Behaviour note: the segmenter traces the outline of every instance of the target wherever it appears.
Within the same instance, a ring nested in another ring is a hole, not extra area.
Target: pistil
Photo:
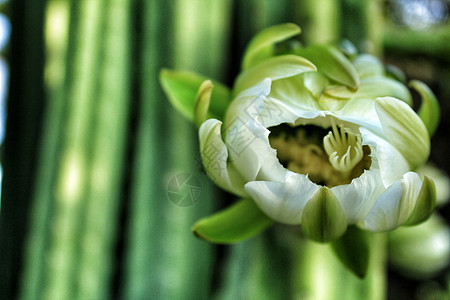
[[[337,170],[343,173],[348,173],[360,162],[364,154],[362,147],[362,139],[360,135],[354,133],[349,129],[342,126],[337,127],[333,118],[331,118],[332,131],[331,131],[323,138],[323,145],[326,152],[328,154],[331,165]]]

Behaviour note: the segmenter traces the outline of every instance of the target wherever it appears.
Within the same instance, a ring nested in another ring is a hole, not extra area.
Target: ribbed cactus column
[[[210,213],[219,200],[212,188],[211,182],[199,169],[198,137],[195,127],[180,116],[169,104],[167,99],[162,93],[158,78],[162,67],[188,69],[220,79],[224,78],[230,26],[231,1],[206,1],[202,0],[188,1],[141,1],[141,22],[137,24],[142,35],[139,52],[141,63],[138,74],[139,108],[135,158],[132,176],[129,223],[126,235],[126,254],[123,296],[127,299],[207,299],[211,289],[213,246],[195,238],[191,231],[191,227],[197,219]],[[178,206],[170,201],[168,195],[169,185],[176,176],[185,173],[196,179],[197,188],[201,191],[201,197],[197,205],[186,207]]]
[[[373,54],[378,56],[382,55],[382,43],[384,27],[383,4],[381,0],[362,0],[340,0],[341,15],[342,23],[341,33],[343,37],[349,40],[356,45],[359,50],[364,52]]]
[[[231,247],[228,261],[222,270],[222,285],[216,295],[216,299],[226,300],[241,299],[265,299],[270,300],[281,299],[293,299],[292,294],[292,282],[288,279],[291,272],[293,263],[291,249],[288,247],[285,239],[286,235],[281,231],[273,228],[263,234]]]
[[[42,296],[42,292],[47,271],[47,259],[36,259],[36,257],[43,258],[47,257],[47,250],[51,241],[49,237],[53,216],[55,184],[61,151],[61,145],[63,138],[64,112],[67,105],[65,80],[66,76],[66,63],[69,58],[68,51],[68,38],[70,5],[69,1],[49,1],[47,5],[45,31],[47,59],[45,68],[47,92],[47,108],[45,122],[38,161],[39,161],[31,210],[28,236],[26,246],[23,271],[21,276],[20,299],[38,299]]]
[[[171,54],[170,48],[171,16],[171,4],[165,1],[142,1],[137,8],[138,12],[134,25],[140,33],[135,49],[136,63],[141,66],[137,69],[136,77],[138,117],[135,146],[134,161],[132,168],[129,210],[129,220],[126,228],[125,239],[125,262],[122,293],[124,299],[161,299],[161,278],[162,266],[161,261],[164,257],[164,250],[161,246],[161,240],[165,232],[165,223],[164,212],[170,204],[167,198],[165,181],[166,163],[168,157],[166,153],[166,122],[165,111],[169,105],[165,100],[159,85],[158,76],[160,69],[169,61]]]
[[[302,28],[303,29],[302,36],[305,40],[307,44],[316,43],[327,43],[334,42],[339,38],[342,20],[339,10],[339,0],[308,0],[304,1],[296,1],[296,13],[297,21]]]
[[[78,278],[80,299],[105,299],[111,297],[111,279],[117,263],[115,257],[118,225],[119,221],[118,214],[119,202],[122,198],[122,192],[125,162],[125,153],[128,141],[128,114],[130,101],[131,49],[130,9],[131,1],[127,0],[108,1],[100,8],[105,14],[103,28],[103,43],[101,43],[99,76],[97,84],[97,98],[90,98],[90,102],[97,102],[93,125],[95,129],[90,134],[92,149],[92,159],[89,170],[84,223],[82,227],[80,257]]]
[[[31,203],[32,190],[35,185],[34,176],[37,167],[38,147],[41,134],[41,125],[44,121],[42,117],[44,93],[42,85],[44,78],[43,74],[44,46],[43,28],[45,5],[44,1],[17,1],[2,1],[0,7],[2,14],[2,41],[8,43],[7,47],[3,47],[1,60],[2,134],[5,133],[5,138],[2,142],[0,154],[2,169],[0,223],[0,299],[11,299],[17,295],[18,283],[20,276],[19,272],[24,266],[22,255],[25,244],[26,233]],[[10,39],[8,26],[3,22],[7,12],[12,29]]]
[[[60,153],[57,158],[60,162],[60,166],[57,170],[56,186],[54,188],[56,194],[52,219],[49,248],[47,254],[48,259],[47,274],[47,283],[43,288],[43,297],[51,299],[65,298],[77,293],[77,279],[80,255],[79,247],[86,203],[85,201],[89,184],[89,167],[91,162],[91,137],[97,101],[93,100],[97,95],[97,80],[100,68],[101,43],[104,12],[100,1],[83,1],[77,3],[72,9],[72,14],[76,14],[71,24],[71,31],[75,40],[73,43],[74,47],[72,55],[73,67],[68,74],[70,82],[65,100],[67,112],[63,145]]]
[[[337,299],[343,299],[356,300],[360,299],[377,300],[384,300],[386,292],[384,278],[385,274],[386,246],[386,236],[383,234],[376,234],[372,240],[368,274],[366,278],[362,279],[358,278],[340,263],[329,246],[309,241],[296,241],[291,244],[292,248],[296,250],[296,256],[292,261],[297,272],[292,272],[292,278],[293,294],[295,298],[302,299],[316,299],[320,300]]]
[[[27,261],[22,288],[23,299],[65,299],[74,298],[105,299],[111,295],[110,283],[114,268],[115,240],[117,225],[117,206],[121,196],[122,174],[126,141],[130,74],[129,1],[124,0],[106,1],[95,1],[86,0],[74,2],[51,1],[48,8],[49,30],[47,34],[49,56],[48,67],[50,103],[41,154],[38,184],[35,199],[33,222],[30,232]],[[58,29],[62,30],[56,38],[51,34]],[[32,262],[38,259],[42,262]]]

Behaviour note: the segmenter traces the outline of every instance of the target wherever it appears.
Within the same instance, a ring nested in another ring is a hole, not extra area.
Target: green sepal
[[[351,271],[360,278],[364,278],[366,276],[368,268],[370,255],[370,237],[371,233],[362,230],[354,226],[350,226],[341,238],[331,243],[330,245],[337,257],[345,267]]]
[[[301,33],[301,29],[296,24],[288,23],[277,25],[263,30],[254,37],[250,42],[244,54],[242,65],[242,70],[245,70],[253,66],[274,55],[274,47],[275,43],[281,42]]]
[[[212,93],[214,87],[210,79],[203,82],[198,90],[196,101],[194,109],[194,122],[198,129],[202,123],[207,120],[209,107]]]
[[[433,212],[436,205],[436,188],[434,182],[428,176],[424,176],[423,182],[416,203],[415,207],[411,215],[408,220],[405,224],[407,226],[411,226],[419,224],[425,221],[430,217]]]
[[[306,72],[316,71],[318,69],[311,62],[304,58],[295,55],[287,54],[270,58],[255,66],[242,72],[236,80],[233,89],[233,95],[236,96],[241,92],[251,87],[269,77],[272,81],[297,75]]]
[[[190,121],[194,121],[194,113],[196,100],[198,91],[201,85],[207,78],[192,72],[163,69],[160,74],[160,81],[163,89],[172,105],[176,109],[185,117]],[[231,91],[225,86],[217,81],[211,80],[214,87],[211,97],[209,109],[208,118],[215,118],[223,121],[223,119],[225,112],[231,100]]]
[[[358,50],[356,46],[351,41],[347,39],[344,39],[338,42],[340,43],[336,44],[340,51],[350,59],[351,59],[355,58],[358,54]]]
[[[383,65],[379,59],[374,56],[367,54],[363,54],[356,57],[356,58],[353,62],[353,64],[359,75],[361,79],[366,78],[383,76],[384,74],[384,69]]]
[[[213,215],[204,218],[198,221],[192,228],[194,234],[198,237],[209,242],[223,244],[230,244],[242,241],[260,233],[273,223],[273,220],[264,214],[257,206],[253,200],[249,199],[243,199],[228,208]]]
[[[378,76],[380,77],[371,77],[362,79],[359,87],[356,92],[348,87],[340,85],[336,86],[331,85],[323,92],[330,96],[339,99],[360,99],[375,100],[376,98],[388,95],[401,100],[411,106],[412,104],[412,97],[407,87],[395,80],[385,77]]]
[[[328,187],[322,187],[306,204],[303,211],[301,220],[302,230],[306,237],[318,242],[329,242],[337,239],[344,234],[347,228],[347,222],[346,215],[336,197]]]
[[[416,80],[412,80],[408,85],[415,90],[421,95],[422,101],[421,105],[419,109],[418,114],[426,126],[430,136],[432,136],[437,128],[440,120],[440,110],[439,103],[436,97],[430,88],[424,83],[420,81]]]
[[[295,53],[311,61],[317,67],[318,71],[322,73],[332,80],[345,85],[353,89],[357,89],[359,86],[359,77],[355,68],[349,60],[337,49],[331,46],[319,45],[315,45],[304,48],[298,48]]]

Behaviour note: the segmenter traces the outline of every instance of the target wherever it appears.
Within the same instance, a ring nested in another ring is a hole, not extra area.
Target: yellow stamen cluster
[[[321,185],[331,187],[350,183],[352,179],[359,177],[371,165],[370,150],[369,146],[362,146],[361,137],[342,127],[339,130],[332,120],[332,131],[325,135],[326,131],[318,127],[316,133],[311,134],[310,128],[300,126],[283,131],[286,125],[273,130],[269,136],[269,140],[271,147],[277,150],[277,156],[281,163],[288,169],[294,172],[307,175],[311,181]]]

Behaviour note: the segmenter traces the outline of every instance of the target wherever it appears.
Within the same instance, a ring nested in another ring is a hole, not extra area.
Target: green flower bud
[[[418,278],[429,278],[448,266],[450,259],[450,229],[440,217],[434,215],[426,222],[413,228],[407,227],[401,228],[389,234],[389,259],[391,264],[398,270],[409,277]]]

